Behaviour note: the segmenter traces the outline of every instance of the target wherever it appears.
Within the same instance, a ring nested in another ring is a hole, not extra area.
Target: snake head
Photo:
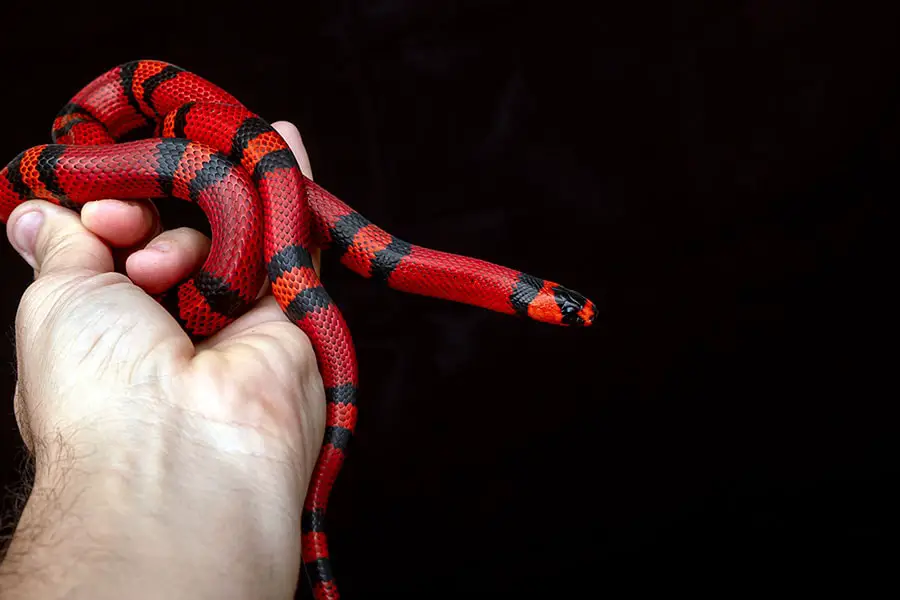
[[[592,325],[597,313],[596,305],[590,300],[579,293],[562,286],[557,286],[552,289],[555,303],[559,308],[561,316],[561,324],[569,326],[584,327]]]
[[[556,283],[527,275],[521,275],[515,294],[511,297],[519,315],[538,321],[563,326],[586,327],[592,325],[598,312],[595,304],[581,294]]]

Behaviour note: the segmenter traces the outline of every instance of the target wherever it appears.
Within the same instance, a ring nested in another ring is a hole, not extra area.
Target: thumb
[[[46,201],[32,200],[19,205],[10,215],[7,225],[7,235],[11,245],[35,270],[36,278],[51,273],[74,269],[100,273],[112,271],[114,267],[112,252],[108,246],[84,227],[79,216],[74,212]]]

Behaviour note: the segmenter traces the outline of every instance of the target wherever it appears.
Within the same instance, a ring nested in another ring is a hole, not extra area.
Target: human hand
[[[36,462],[34,489],[0,572],[0,588],[23,597],[54,597],[61,577],[90,597],[292,597],[299,569],[301,506],[324,432],[325,404],[323,387],[309,340],[281,311],[270,294],[263,296],[256,307],[214,336],[195,346],[170,315],[148,295],[165,290],[201,265],[209,250],[209,240],[190,228],[159,233],[157,215],[148,203],[109,201],[89,203],[80,214],[39,200],[15,208],[6,226],[10,242],[35,269],[35,280],[22,299],[16,319],[18,379],[15,408],[20,431]],[[307,177],[312,175],[297,129],[286,122],[274,125],[289,143]],[[36,564],[50,575],[9,586],[3,578]],[[118,258],[124,262],[126,275],[113,270]]]

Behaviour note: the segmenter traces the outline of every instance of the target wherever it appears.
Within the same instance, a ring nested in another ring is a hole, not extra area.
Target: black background
[[[303,133],[317,181],[384,228],[414,243],[484,258],[561,282],[604,304],[600,324],[588,330],[566,330],[380,289],[325,260],[325,282],[351,325],[357,345],[362,389],[359,432],[332,501],[330,535],[336,572],[346,597],[528,596],[617,595],[614,590],[729,590],[756,583],[866,582],[896,566],[897,460],[892,319],[894,267],[888,206],[896,202],[900,153],[898,19],[892,14],[821,1],[610,3],[589,10],[562,2],[338,1],[281,6],[256,2],[240,8],[206,5],[51,6],[35,2],[4,9],[1,164],[26,147],[46,142],[55,111],[88,81],[118,63],[138,58],[165,59],[211,79],[268,120],[291,119]],[[31,273],[3,241],[2,323],[7,333]],[[19,441],[9,400],[0,414],[0,471],[9,486],[17,480]],[[2,344],[2,397],[12,399],[12,338]]]

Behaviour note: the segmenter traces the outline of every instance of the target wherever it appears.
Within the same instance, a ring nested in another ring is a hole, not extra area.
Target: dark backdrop
[[[895,392],[887,349],[893,346],[889,206],[898,193],[898,21],[894,15],[823,1],[608,3],[590,11],[563,2],[343,0],[282,7],[251,2],[242,9],[158,2],[147,14],[137,4],[56,8],[35,1],[4,9],[1,162],[47,138],[56,110],[87,81],[120,62],[138,58],[163,58],[210,78],[269,120],[292,119],[304,135],[318,181],[387,230],[419,244],[481,257],[562,282],[604,303],[600,325],[584,331],[564,330],[380,289],[326,261],[325,281],[354,330],[361,368],[361,418],[351,457],[335,490],[330,524],[334,565],[347,598],[501,594],[563,598],[588,585],[597,595],[659,586],[682,591],[710,588],[720,574],[738,587],[787,575],[801,585],[846,576],[863,582],[893,566],[897,528]],[[3,241],[2,321],[7,332],[30,273]],[[8,399],[0,424],[3,479],[15,482],[19,441]],[[2,343],[2,397],[12,398],[13,343]]]

